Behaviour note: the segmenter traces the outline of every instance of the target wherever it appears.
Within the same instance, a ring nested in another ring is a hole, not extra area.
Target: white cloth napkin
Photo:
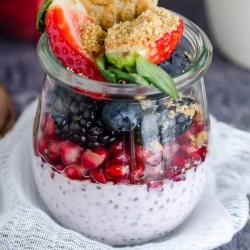
[[[212,249],[230,241],[235,234],[244,227],[248,219],[249,213],[249,208],[247,196],[250,192],[250,134],[236,129],[217,121],[211,116],[212,136],[212,142],[211,153],[209,158],[211,169],[207,183],[201,200],[189,218],[179,227],[167,236],[157,241],[139,246],[119,248],[119,249],[148,250],[203,250]],[[33,120],[37,103],[35,102],[23,113],[12,132],[7,135],[0,143],[0,250],[33,249],[42,250],[46,249],[75,250],[81,249],[94,250],[110,250],[115,248],[88,239],[77,233],[62,227],[50,217],[38,193],[33,179],[30,156],[31,149]]]

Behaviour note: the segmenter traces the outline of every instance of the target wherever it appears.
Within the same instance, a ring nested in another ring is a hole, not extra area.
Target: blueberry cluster
[[[179,48],[177,48],[171,55],[169,58],[160,64],[158,65],[163,69],[172,77],[174,77],[180,74],[188,68],[191,64],[191,63],[188,57],[185,53],[185,51]]]
[[[52,117],[55,123],[55,128],[56,134],[60,135],[61,139],[67,139],[84,147],[92,149],[101,146],[108,146],[115,141],[119,136],[119,132],[111,129],[107,127],[102,118],[103,103],[82,95],[69,90],[60,86],[56,86],[53,91],[50,104],[52,109]]]
[[[161,140],[160,141],[161,144],[165,144],[169,142],[174,138],[186,132],[190,128],[194,121],[194,117],[189,117],[177,111],[176,108],[177,106],[188,105],[195,103],[191,98],[184,98],[173,103],[174,104],[170,108],[163,104],[159,105],[156,109],[150,111],[152,112],[148,112],[144,116],[144,118],[141,124],[140,128],[136,129],[136,140],[138,144],[143,145],[152,142]]]

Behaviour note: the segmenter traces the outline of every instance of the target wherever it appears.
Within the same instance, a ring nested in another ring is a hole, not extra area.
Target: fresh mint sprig
[[[128,53],[107,53],[99,58],[97,62],[98,67],[105,79],[111,82],[117,82],[122,79],[128,83],[138,84],[142,86],[148,86],[152,84],[161,91],[168,96],[174,99],[178,98],[176,86],[172,78],[162,69],[157,65],[152,63],[146,58],[140,55],[136,52],[132,52]]]

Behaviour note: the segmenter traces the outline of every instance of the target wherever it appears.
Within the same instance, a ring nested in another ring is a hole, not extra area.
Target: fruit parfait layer
[[[50,212],[65,227],[75,230],[92,239],[112,245],[129,245],[140,244],[163,236],[176,227],[190,214],[200,198],[206,177],[207,167],[205,161],[207,153],[209,124],[203,82],[200,78],[193,84],[177,89],[174,79],[185,75],[195,62],[183,35],[184,21],[166,9],[155,6],[157,1],[146,1],[141,7],[141,1],[134,1],[132,15],[127,8],[126,1],[110,1],[113,3],[91,1],[65,0],[46,0],[38,15],[37,30],[48,33],[42,36],[39,44],[38,53],[42,64],[48,74],[45,81],[45,86],[40,98],[34,128],[34,145],[33,164],[35,180],[39,191]],[[115,16],[111,17],[105,22],[101,14],[93,15],[95,8],[99,11],[116,8]],[[50,73],[54,64],[66,77],[62,80],[61,72]],[[43,62],[48,56],[51,64]],[[91,83],[86,88],[85,82]],[[73,77],[78,79],[75,84]]]

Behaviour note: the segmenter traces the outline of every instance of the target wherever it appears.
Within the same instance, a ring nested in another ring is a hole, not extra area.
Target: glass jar
[[[210,64],[212,56],[212,47],[207,37],[195,24],[184,18],[185,22],[185,32],[179,46],[186,51],[193,64],[182,74],[174,78],[180,98],[175,102],[153,87],[143,87],[133,84],[127,85],[99,82],[81,77],[67,70],[54,58],[49,46],[47,36],[43,34],[38,45],[38,53],[41,64],[47,74],[44,87],[39,100],[34,127],[34,143],[33,166],[35,180],[40,194],[52,215],[64,226],[95,240],[113,245],[131,245],[144,243],[165,235],[184,221],[197,204],[201,196],[208,169],[206,158],[209,145],[209,118],[203,77]]]

